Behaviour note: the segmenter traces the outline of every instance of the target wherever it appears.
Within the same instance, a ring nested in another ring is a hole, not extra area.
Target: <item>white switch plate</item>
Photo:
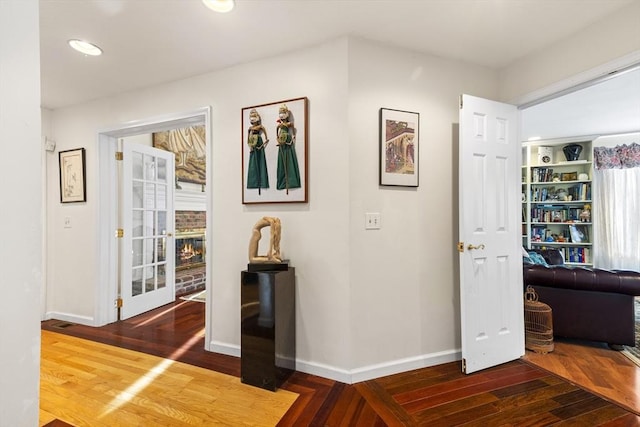
[[[381,227],[381,214],[379,213],[366,213],[365,216],[365,229],[380,229]]]
[[[71,218],[69,217],[65,217],[64,220],[64,228],[71,228]]]

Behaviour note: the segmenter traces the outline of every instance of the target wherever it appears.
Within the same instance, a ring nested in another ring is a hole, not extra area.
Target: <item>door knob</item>
[[[486,247],[484,246],[486,245],[482,244],[475,246],[471,244],[469,244],[467,248],[469,250],[479,249],[483,249]]]

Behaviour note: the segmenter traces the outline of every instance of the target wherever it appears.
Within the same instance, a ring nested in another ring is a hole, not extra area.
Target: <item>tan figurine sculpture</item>
[[[249,263],[278,263],[282,262],[280,250],[281,223],[279,218],[273,217],[263,217],[254,225],[249,245]],[[261,238],[261,229],[268,226],[270,227],[270,241],[268,253],[259,257],[258,252],[259,242]]]

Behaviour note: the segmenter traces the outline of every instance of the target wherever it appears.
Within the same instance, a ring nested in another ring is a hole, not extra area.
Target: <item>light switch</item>
[[[71,218],[69,217],[65,217],[64,220],[64,228],[71,228]]]
[[[381,214],[379,213],[366,213],[365,216],[365,229],[371,230],[372,229],[380,229],[381,227]]]

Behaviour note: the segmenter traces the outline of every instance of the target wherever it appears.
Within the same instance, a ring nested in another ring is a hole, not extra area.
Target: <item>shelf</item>
[[[529,224],[534,225],[592,225],[592,223],[590,222],[532,222]]]
[[[569,262],[565,262],[564,265],[571,266],[578,266],[591,267],[594,265],[591,263],[583,263]]]
[[[545,167],[549,168],[558,167],[578,166],[591,165],[593,162],[589,160],[578,160],[574,161],[567,161],[552,163],[532,164],[528,167],[535,168]]]
[[[592,243],[590,242],[575,243],[571,242],[551,242],[539,241],[541,242],[532,241],[531,244],[533,246],[561,246],[561,247],[565,246],[569,247],[574,246],[592,246]]]
[[[597,218],[590,217],[588,222],[579,221],[587,205],[592,205],[593,175],[593,154],[592,137],[574,137],[523,143],[523,167],[520,178],[526,182],[523,186],[522,216],[523,230],[527,232],[527,236],[522,238],[524,244],[529,248],[553,248],[562,251],[566,264],[573,266],[591,266],[595,249],[593,227]],[[581,144],[582,148],[579,159],[567,162],[563,149],[564,145],[574,143]],[[544,238],[554,238],[562,241],[545,241]],[[551,160],[544,164],[541,159]],[[535,223],[532,219],[540,220]]]
[[[592,203],[591,199],[587,199],[589,200],[582,200],[560,201],[553,200],[537,201],[532,201],[529,203],[533,204],[552,205],[576,204],[588,204]]]
[[[531,182],[531,186],[553,185],[570,184],[568,185],[573,184],[590,183],[593,181],[589,180],[573,180],[571,181],[553,181],[535,182]]]

